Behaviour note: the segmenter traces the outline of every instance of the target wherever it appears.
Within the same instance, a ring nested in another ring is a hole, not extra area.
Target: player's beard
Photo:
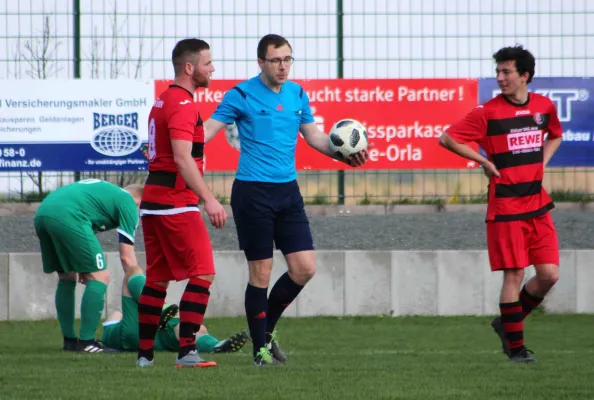
[[[192,78],[195,88],[196,89],[200,87],[208,87],[209,85],[210,80],[205,76],[201,74],[196,70],[193,75]]]

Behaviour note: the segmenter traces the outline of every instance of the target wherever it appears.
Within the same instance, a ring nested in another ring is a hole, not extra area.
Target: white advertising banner
[[[147,142],[148,130],[148,116],[155,97],[154,81],[106,80],[10,80],[0,82],[0,171],[79,171],[102,170],[146,170],[146,163],[140,147]]]

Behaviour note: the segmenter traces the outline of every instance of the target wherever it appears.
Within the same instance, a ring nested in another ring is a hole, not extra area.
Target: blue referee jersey
[[[241,149],[236,177],[238,180],[262,182],[281,183],[293,181],[298,177],[295,167],[295,154],[299,125],[314,122],[309,103],[309,98],[299,84],[289,81],[284,84],[278,94],[264,85],[259,76],[257,76],[239,84],[227,93],[211,117],[216,120],[228,124],[236,122],[241,144]]]

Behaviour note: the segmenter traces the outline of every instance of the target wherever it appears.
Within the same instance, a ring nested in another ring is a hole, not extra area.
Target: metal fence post
[[[343,48],[344,44],[343,29],[343,0],[337,0],[337,8],[336,12],[337,20],[337,33],[336,37],[337,45],[337,78],[344,78],[344,67]],[[345,179],[344,170],[339,170],[337,177],[338,204],[344,205],[345,201]]]
[[[81,18],[80,11],[80,0],[73,0],[73,44],[73,70],[75,79],[81,79],[81,31],[80,22]],[[78,171],[74,171],[74,181],[80,181],[81,177],[81,173]]]

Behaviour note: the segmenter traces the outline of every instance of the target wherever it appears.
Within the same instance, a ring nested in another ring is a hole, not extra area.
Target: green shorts
[[[116,322],[108,321],[103,324],[103,333],[101,339],[106,347],[127,351],[137,351],[139,346],[138,305],[131,297],[121,296],[122,306],[122,311],[123,317],[121,321]]]
[[[168,351],[175,352],[179,351],[179,341],[176,336],[174,327],[175,328],[180,322],[179,318],[172,318],[167,324],[166,328],[162,330],[158,331],[155,340],[155,350],[160,351]]]
[[[83,223],[77,224],[64,222],[52,217],[37,215],[34,220],[34,225],[39,241],[42,255],[43,271],[48,274],[53,272],[64,273],[74,272],[81,273],[90,273],[105,270],[107,265],[103,251],[97,238],[94,233],[90,224]]]

